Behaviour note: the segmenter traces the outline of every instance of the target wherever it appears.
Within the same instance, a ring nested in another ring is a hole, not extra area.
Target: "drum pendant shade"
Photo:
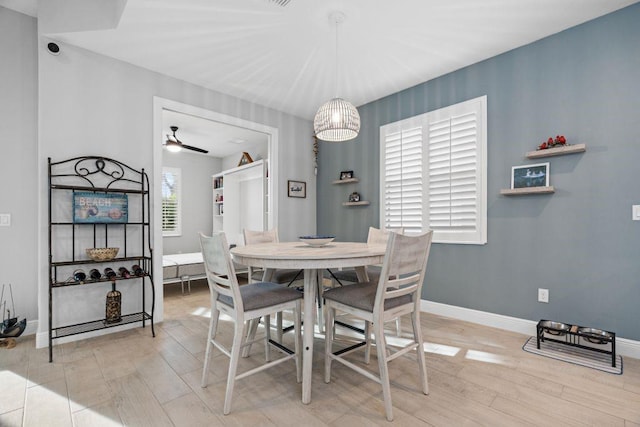
[[[314,128],[317,138],[325,141],[334,142],[338,142],[347,141],[353,139],[358,135],[360,128],[360,117],[358,111],[351,103],[340,98],[333,98],[322,105],[317,112],[314,119]]]

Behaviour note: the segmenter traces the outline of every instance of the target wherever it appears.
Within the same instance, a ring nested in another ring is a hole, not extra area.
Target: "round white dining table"
[[[257,244],[233,248],[231,252],[234,262],[251,267],[259,267],[265,269],[264,277],[267,281],[274,269],[304,269],[303,358],[302,402],[307,405],[311,400],[311,384],[313,356],[314,326],[314,306],[317,294],[318,283],[322,283],[322,273],[324,269],[355,267],[359,281],[367,281],[365,265],[382,264],[386,248],[385,244],[375,244],[344,242],[332,242],[326,245],[317,247],[300,242],[280,242]]]

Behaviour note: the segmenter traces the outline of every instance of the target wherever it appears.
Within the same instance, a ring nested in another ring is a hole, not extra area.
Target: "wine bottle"
[[[136,276],[141,277],[139,276],[144,276],[144,271],[138,264],[132,266],[132,270],[135,275]]]
[[[86,277],[86,274],[83,270],[79,269],[78,269],[73,272],[73,276],[74,280],[81,283],[85,281]]]
[[[121,292],[116,289],[116,285],[114,280],[112,283],[112,290],[107,293],[106,298],[106,302],[105,323],[116,323],[121,321]]]
[[[116,276],[116,273],[109,267],[108,267],[104,269],[104,274],[107,278],[111,280],[115,280]]]
[[[130,278],[131,276],[129,270],[122,266],[119,269],[120,277],[125,278]]]
[[[92,280],[98,280],[100,279],[102,275],[101,275],[100,271],[94,268],[90,270],[89,275]]]

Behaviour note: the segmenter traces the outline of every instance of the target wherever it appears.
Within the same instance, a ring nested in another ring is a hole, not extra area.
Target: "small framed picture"
[[[288,180],[288,197],[306,198],[306,182],[298,181]]]
[[[549,162],[545,163],[515,166],[512,167],[511,182],[511,189],[535,187],[544,187],[549,186]]]
[[[340,180],[351,179],[353,178],[353,171],[342,171],[340,174]]]

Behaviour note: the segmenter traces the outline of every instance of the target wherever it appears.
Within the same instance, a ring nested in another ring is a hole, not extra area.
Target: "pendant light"
[[[349,102],[337,96],[338,90],[338,25],[344,21],[345,15],[340,12],[335,12],[330,15],[331,22],[335,22],[336,28],[336,74],[335,78],[336,82],[336,97],[323,104],[318,110],[314,119],[314,130],[317,138],[329,142],[341,142],[353,139],[357,136],[360,129],[360,117],[356,108]]]

